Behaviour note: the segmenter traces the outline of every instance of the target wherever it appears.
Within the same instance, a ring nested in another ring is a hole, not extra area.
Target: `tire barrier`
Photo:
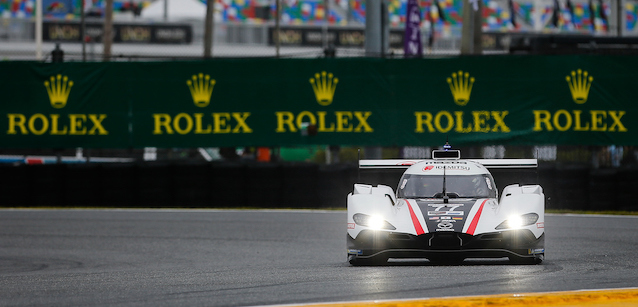
[[[638,204],[636,201],[636,195],[635,190],[638,186],[638,177],[636,169],[618,169],[616,175],[617,184],[614,188],[607,191],[610,194],[614,193],[616,198],[617,203],[616,209],[626,211],[638,211]]]
[[[320,194],[317,190],[316,185],[318,184],[319,172],[320,172],[319,167],[313,164],[301,163],[303,164],[284,164],[282,168],[283,183],[282,186],[282,205],[291,208],[301,208],[306,204],[311,204],[317,201]]]
[[[358,172],[355,164],[320,165],[311,163],[262,163],[250,161],[204,163],[162,162],[91,164],[0,165],[0,207],[108,207],[131,208],[141,207],[160,208],[178,207],[183,208],[315,208],[345,208],[347,194],[351,192],[353,183],[384,184],[395,188],[403,171],[378,172]],[[584,165],[563,165],[541,164],[537,172],[493,172],[497,186],[501,189],[509,183],[538,183],[542,185],[547,199],[546,209],[593,210],[597,211],[614,210],[638,211],[638,204],[634,200],[633,190],[638,186],[638,168],[624,168],[594,169]]]
[[[590,170],[588,167],[581,165],[566,165],[558,164],[553,174],[554,188],[553,194],[554,198],[553,204],[557,209],[580,210],[589,210],[589,203],[588,191],[589,185],[589,174]]]
[[[616,210],[620,209],[618,188],[618,173],[616,169],[595,169],[590,171],[588,183],[589,209],[598,211],[605,210]]]

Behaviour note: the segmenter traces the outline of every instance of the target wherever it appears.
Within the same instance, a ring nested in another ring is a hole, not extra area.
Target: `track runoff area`
[[[470,296],[401,300],[387,300],[329,303],[294,305],[278,305],[282,306],[327,307],[436,307],[448,306],[461,307],[477,307],[481,306],[498,307],[523,307],[536,306],[543,307],[558,306],[562,307],[573,306],[622,307],[629,306],[638,306],[638,288],[626,288],[622,289],[588,290],[572,291],[536,293],[508,294],[481,296]]]

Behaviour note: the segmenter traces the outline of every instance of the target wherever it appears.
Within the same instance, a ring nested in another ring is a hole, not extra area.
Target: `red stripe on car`
[[[421,235],[425,233],[412,207],[412,206],[408,200],[406,200],[406,202],[408,205],[409,210],[412,221],[416,231],[417,235]]]
[[[469,227],[467,231],[467,234],[474,235],[475,230],[479,220],[485,203],[486,203],[487,199],[485,199],[481,204],[477,212],[471,222]]]

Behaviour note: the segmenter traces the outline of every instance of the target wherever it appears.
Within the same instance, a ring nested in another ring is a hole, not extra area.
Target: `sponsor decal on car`
[[[438,229],[437,227],[436,231],[454,231],[454,223],[453,225],[452,221],[446,220],[442,220],[441,222],[437,224]]]
[[[453,210],[459,207],[463,207],[465,205],[463,204],[459,204],[447,203],[449,204],[444,203],[442,204],[428,204],[429,207],[432,207],[436,208],[436,211],[440,211],[443,208],[450,208],[449,212],[450,211],[455,211]]]
[[[470,171],[470,167],[462,165],[449,165],[445,166],[446,171],[447,170],[455,170]],[[440,166],[436,168],[444,168],[441,166]]]
[[[535,254],[539,254],[544,253],[544,248],[541,248],[537,249],[528,249],[528,254],[532,255]]]
[[[348,223],[348,229],[355,229],[355,223]]]
[[[460,211],[428,211],[428,216],[444,216],[451,215],[449,216],[456,215],[464,215],[464,212]]]
[[[416,162],[414,161],[406,161],[398,163],[397,164],[397,165],[402,166],[410,166],[416,164]]]
[[[361,255],[363,254],[362,250],[354,249],[349,249],[347,250],[348,254],[352,254]]]
[[[437,166],[432,165],[428,165],[423,168],[424,173],[425,172],[435,169],[443,170],[444,169],[449,171],[450,170],[456,170],[469,171],[472,169],[468,166],[462,165],[435,165]]]
[[[428,211],[428,216],[460,216],[464,215],[464,211],[455,211],[456,208],[464,206],[464,204],[428,204],[428,207],[432,207],[436,209],[433,211]],[[443,210],[446,209],[448,210]]]
[[[539,222],[541,223],[537,223],[536,225],[538,229],[543,229],[544,227],[544,222]]]

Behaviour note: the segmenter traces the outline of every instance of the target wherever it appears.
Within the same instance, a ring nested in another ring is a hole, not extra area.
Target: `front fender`
[[[404,208],[404,202],[396,199],[393,189],[387,186],[381,185],[375,187],[370,185],[355,184],[353,192],[348,195],[347,202],[347,216],[348,234],[355,239],[361,231],[365,229],[369,229],[368,227],[356,224],[353,218],[354,214],[360,213],[372,216],[377,215],[381,217],[396,228],[395,231],[408,232],[414,232],[414,229],[405,229],[405,223],[401,221],[409,218],[409,210]],[[381,229],[376,231],[393,231]]]
[[[524,185],[522,186],[517,184],[508,186],[504,189],[500,200],[498,216],[495,227],[507,219],[513,216],[521,215],[530,213],[534,213],[538,215],[538,220],[534,224],[522,227],[525,229],[529,229],[538,239],[544,232],[545,196],[542,187],[539,185]]]

